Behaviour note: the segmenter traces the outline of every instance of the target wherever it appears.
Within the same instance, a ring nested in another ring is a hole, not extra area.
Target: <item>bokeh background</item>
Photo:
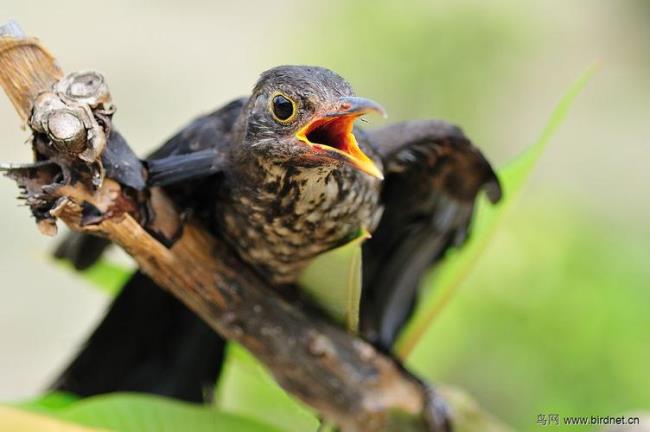
[[[460,124],[498,167],[534,142],[555,103],[573,80],[595,60],[603,67],[574,105],[566,121],[548,147],[526,189],[478,263],[413,356],[413,365],[430,380],[458,385],[475,396],[482,405],[519,430],[534,430],[537,414],[610,415],[650,408],[650,148],[650,2],[644,0],[567,2],[559,0],[530,1],[504,0],[309,2],[293,0],[233,2],[211,1],[115,1],[104,3],[0,0],[0,20],[16,18],[28,33],[41,37],[67,71],[91,68],[105,73],[118,107],[116,124],[141,155],[154,148],[191,118],[248,92],[262,70],[285,62],[327,65],[347,78],[359,93],[379,101],[388,109],[391,121],[414,118],[440,117]],[[50,263],[48,253],[57,241],[42,237],[28,218],[28,210],[17,205],[14,183],[0,180],[0,402],[37,395],[60,370],[100,317],[110,299],[73,274]],[[25,135],[7,99],[0,96],[1,160],[24,161],[30,157]],[[371,117],[369,127],[383,123]]]

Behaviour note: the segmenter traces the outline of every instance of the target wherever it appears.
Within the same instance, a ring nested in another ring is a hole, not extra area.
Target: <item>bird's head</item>
[[[353,132],[354,121],[363,115],[372,112],[385,115],[383,108],[375,102],[355,96],[350,86],[342,77],[325,68],[304,66],[281,66],[268,70],[262,74],[242,114],[243,135],[241,145],[245,151],[251,151],[260,156],[275,163],[290,163],[296,166],[335,168],[346,164],[374,177],[383,178],[382,172],[361,149]]]

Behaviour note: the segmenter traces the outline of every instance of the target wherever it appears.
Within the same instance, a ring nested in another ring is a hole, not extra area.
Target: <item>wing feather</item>
[[[365,337],[388,351],[413,309],[421,279],[430,268],[439,262],[449,248],[461,246],[468,234],[477,194],[485,189],[491,202],[499,201],[501,192],[498,180],[489,163],[458,127],[438,120],[422,120],[396,124],[369,133],[370,142],[382,157],[385,169],[385,177],[382,199],[385,210],[381,220],[371,239],[364,244],[363,271],[362,331]]]

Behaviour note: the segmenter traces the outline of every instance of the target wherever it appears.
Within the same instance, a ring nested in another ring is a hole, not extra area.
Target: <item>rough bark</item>
[[[36,40],[26,38],[15,25],[0,29],[0,81],[18,113],[32,130],[37,165],[9,169],[10,177],[17,181],[42,230],[50,234],[56,232],[55,220],[61,220],[72,229],[108,237],[131,255],[145,273],[184,302],[222,335],[243,345],[268,368],[282,387],[314,408],[328,421],[337,425],[344,431],[384,431],[391,430],[444,431],[440,407],[429,388],[410,374],[391,358],[380,353],[367,343],[318,318],[310,316],[280,298],[230,252],[227,246],[190,221],[184,224],[180,238],[169,249],[156,239],[161,237],[152,233],[172,235],[180,227],[180,217],[169,200],[158,190],[142,193],[134,193],[114,179],[105,178],[99,157],[105,144],[112,108],[104,86],[97,87],[85,74],[62,75],[53,58]],[[81,85],[81,92],[93,93],[87,98],[78,98],[71,102],[52,89],[68,90]]]

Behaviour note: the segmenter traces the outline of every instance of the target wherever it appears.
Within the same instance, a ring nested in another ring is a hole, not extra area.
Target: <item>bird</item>
[[[321,66],[278,66],[262,73],[250,95],[231,102],[213,112],[197,118],[142,161],[148,187],[162,187],[180,210],[229,245],[240,259],[278,292],[287,292],[299,285],[300,275],[316,257],[353,239],[363,229],[372,235],[362,246],[362,288],[359,335],[387,354],[416,305],[422,275],[442,260],[449,249],[460,247],[468,237],[478,194],[483,190],[493,204],[501,199],[500,181],[488,161],[458,127],[440,120],[411,120],[365,131],[356,122],[363,116],[373,114],[386,115],[383,107],[370,99],[356,96],[350,84],[338,74]],[[206,401],[219,375],[226,342],[172,295],[159,288],[148,276],[138,270],[127,282],[81,350],[51,387],[84,396],[119,391],[142,391],[195,402]],[[105,239],[71,232],[54,253],[58,258],[70,260],[78,270],[93,266],[110,243]],[[122,142],[120,135],[110,133],[108,148],[113,140]]]

